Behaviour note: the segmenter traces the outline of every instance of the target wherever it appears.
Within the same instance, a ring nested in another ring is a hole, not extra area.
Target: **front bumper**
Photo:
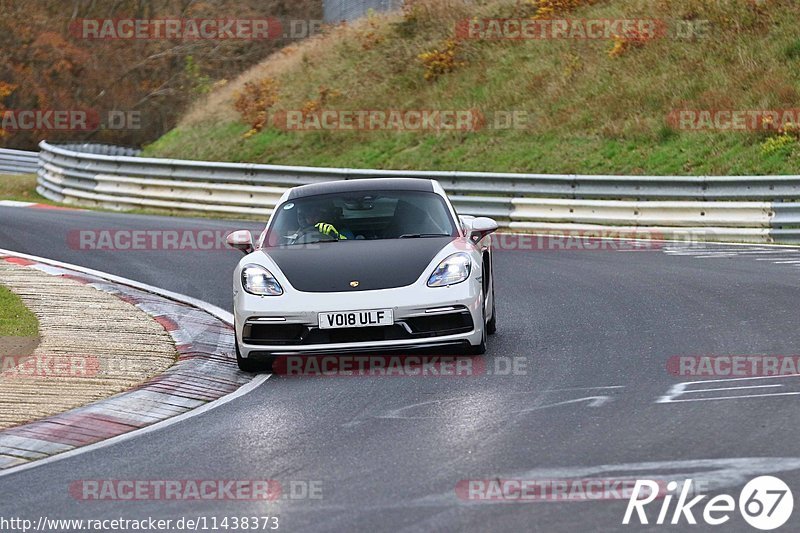
[[[448,287],[432,288],[418,284],[406,287],[371,291],[327,293],[306,293],[290,290],[278,297],[258,297],[240,290],[234,294],[234,312],[240,353],[243,358],[259,358],[273,355],[358,353],[382,351],[389,352],[464,348],[480,344],[483,334],[483,298],[479,280],[471,278],[465,282]],[[318,326],[318,312],[355,311],[369,309],[392,309],[394,314],[394,326],[333,329],[321,330]]]

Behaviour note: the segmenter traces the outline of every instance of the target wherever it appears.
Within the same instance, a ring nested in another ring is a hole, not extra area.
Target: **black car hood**
[[[340,292],[374,290],[400,287],[413,284],[423,273],[433,259],[455,237],[432,237],[428,238],[373,240],[349,240],[334,242],[323,242],[313,245],[274,247],[262,249],[278,266],[294,288],[303,292]],[[358,287],[351,287],[352,281],[358,281]]]

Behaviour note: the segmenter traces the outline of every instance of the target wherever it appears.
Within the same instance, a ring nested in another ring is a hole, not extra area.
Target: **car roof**
[[[387,190],[419,191],[426,192],[435,192],[432,180],[417,178],[372,178],[368,179],[339,180],[307,185],[296,187],[288,191],[287,201],[305,197],[327,194],[368,191]]]

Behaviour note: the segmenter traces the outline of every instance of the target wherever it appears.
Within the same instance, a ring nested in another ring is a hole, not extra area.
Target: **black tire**
[[[487,349],[486,342],[486,337],[485,333],[484,333],[480,344],[476,346],[472,345],[468,348],[467,353],[469,355],[484,355]]]
[[[242,358],[238,344],[238,340],[235,340],[235,347],[237,363],[240,370],[244,372],[252,373],[256,373],[262,370],[265,370],[265,366],[259,362],[252,359],[248,359]]]
[[[486,331],[488,335],[494,335],[497,330],[496,303],[496,293],[494,287],[493,267],[488,270],[491,272],[491,282],[492,304],[491,318],[486,324]]]
[[[496,334],[497,328],[496,313],[494,300],[493,299],[492,312],[492,318],[487,322],[486,326],[486,330],[487,334],[492,335]]]
[[[492,287],[492,316],[486,324],[486,332],[490,335],[494,335],[497,331],[497,312],[495,308],[494,301],[495,297],[494,292],[494,287]],[[494,282],[491,283],[494,285]]]
[[[467,355],[481,355],[485,354],[487,348],[486,344],[487,328],[485,317],[485,310],[482,309],[482,317],[484,324],[482,336],[480,344],[476,346],[474,345],[470,345],[467,350]]]

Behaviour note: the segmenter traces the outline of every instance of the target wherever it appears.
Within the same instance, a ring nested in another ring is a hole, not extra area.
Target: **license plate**
[[[373,310],[319,313],[318,316],[320,329],[329,329],[359,327],[389,326],[394,324],[392,309],[384,309],[382,310]]]

